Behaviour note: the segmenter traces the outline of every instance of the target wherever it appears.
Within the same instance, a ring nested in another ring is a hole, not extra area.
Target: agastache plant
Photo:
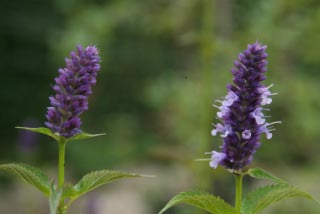
[[[39,169],[25,164],[10,163],[0,165],[0,170],[8,171],[24,180],[37,188],[46,195],[49,199],[50,214],[66,214],[67,210],[74,200],[86,193],[106,183],[123,178],[138,177],[143,177],[140,175],[110,170],[103,170],[92,172],[82,177],[78,183],[74,185],[65,185],[65,172],[64,168],[65,162],[65,152],[66,144],[71,141],[99,136],[104,134],[89,134],[81,130],[81,114],[88,109],[88,99],[90,94],[92,94],[92,88],[96,83],[97,74],[100,69],[100,59],[98,49],[94,46],[89,46],[85,48],[79,45],[76,52],[71,51],[70,58],[66,58],[66,67],[58,70],[59,75],[54,79],[55,83],[52,87],[56,94],[49,97],[50,105],[47,109],[46,120],[45,124],[47,127],[34,128],[22,127],[16,127],[18,128],[40,133],[44,134],[56,140],[59,146],[58,169],[58,180],[57,185],[54,180],[49,180],[48,176]]]
[[[219,165],[223,166],[228,171],[235,175],[236,180],[235,191],[235,206],[233,207],[220,198],[205,192],[195,191],[182,192],[171,199],[159,214],[164,212],[171,207],[181,203],[186,203],[203,209],[213,214],[254,214],[258,213],[272,203],[288,197],[299,196],[314,199],[309,194],[301,190],[274,176],[268,172],[260,168],[249,168],[254,154],[261,144],[261,135],[264,133],[267,139],[271,139],[274,129],[273,125],[281,121],[267,122],[269,109],[265,106],[271,104],[272,100],[271,96],[276,94],[269,91],[273,85],[266,86],[263,82],[266,78],[265,74],[267,70],[267,60],[266,46],[258,42],[253,44],[249,44],[247,49],[238,55],[238,59],[234,63],[234,67],[231,71],[233,75],[233,84],[227,85],[227,95],[220,100],[217,100],[213,106],[218,109],[217,116],[218,122],[213,124],[214,127],[210,133],[214,136],[219,135],[224,140],[220,151],[214,151],[207,153],[211,155],[211,159],[199,159],[209,161],[209,166],[215,169]],[[255,178],[262,179],[266,179],[272,181],[277,184],[258,188],[242,200],[242,185],[243,175],[248,175]]]

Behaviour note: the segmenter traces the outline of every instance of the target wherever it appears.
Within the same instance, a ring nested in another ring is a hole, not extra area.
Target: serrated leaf
[[[247,174],[252,177],[254,178],[261,179],[271,180],[272,181],[281,184],[287,184],[287,182],[273,175],[265,170],[261,168],[252,168],[248,170]]]
[[[124,178],[145,177],[141,175],[140,175],[110,170],[102,170],[98,171],[92,172],[86,175],[73,187],[73,191],[67,190],[66,194],[65,192],[65,197],[69,197],[73,200],[90,191],[100,186],[110,182]]]
[[[55,187],[54,182],[52,182],[50,190],[49,200],[50,214],[57,214],[58,209],[60,202],[60,201],[62,194],[62,192],[59,188],[59,190]]]
[[[35,187],[45,194],[45,195],[49,195],[50,189],[50,183],[47,175],[46,175],[39,169],[26,164],[18,163],[20,164],[15,163],[12,163],[8,164],[4,164],[0,165],[0,170],[3,170],[11,173],[22,179]]]
[[[84,139],[92,138],[100,136],[105,135],[105,133],[95,134],[90,134],[85,132],[81,132],[75,135],[70,138],[67,139],[67,141],[79,140]]]
[[[271,204],[280,200],[292,197],[304,197],[308,199],[314,200],[312,196],[296,187],[286,184],[277,184],[275,185],[269,185],[262,187],[259,188],[248,194],[248,196],[242,201],[242,205],[241,209],[242,213],[247,214],[256,214],[258,213],[267,207]]]
[[[62,195],[61,198],[64,199],[65,199],[74,195],[75,193],[74,188],[73,190],[73,185],[71,184],[65,184],[63,187]]]
[[[40,133],[48,136],[53,138],[54,139],[58,141],[60,136],[53,133],[49,128],[43,127],[34,128],[24,127],[14,127],[16,128],[30,131]]]
[[[220,198],[206,192],[194,191],[187,191],[189,192],[184,192],[180,193],[171,199],[166,205],[159,213],[160,214],[164,213],[166,210],[176,205],[184,203],[187,204],[203,209],[213,214],[236,214],[236,210]]]

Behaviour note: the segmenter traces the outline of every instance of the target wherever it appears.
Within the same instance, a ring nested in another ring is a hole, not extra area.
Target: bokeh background
[[[100,50],[103,65],[93,94],[90,98],[89,110],[83,114],[83,130],[92,133],[107,132],[106,136],[79,142],[72,142],[67,145],[67,180],[74,183],[86,172],[106,168],[156,175],[156,178],[125,180],[110,184],[81,198],[70,210],[70,214],[152,214],[157,213],[172,196],[183,190],[202,189],[219,195],[229,202],[233,203],[234,178],[223,169],[211,170],[206,162],[195,162],[194,159],[205,157],[204,153],[219,147],[221,138],[209,136],[216,111],[210,104],[226,94],[226,84],[231,82],[231,69],[238,53],[257,40],[268,45],[269,61],[266,85],[274,83],[273,92],[278,92],[270,108],[273,121],[282,120],[270,141],[262,139],[263,144],[256,154],[253,164],[262,167],[308,191],[320,200],[320,127],[320,41],[320,0],[314,0],[165,0],[28,0],[3,0],[0,9],[1,82],[0,87],[1,111],[0,129],[1,138],[0,163],[13,162],[25,162],[39,167],[53,177],[56,176],[57,144],[46,137],[14,129],[16,125],[35,127],[43,125],[46,108],[49,104],[48,96],[54,94],[51,85],[59,67],[64,67],[64,59],[77,44],[95,44]],[[0,213],[28,214],[48,213],[48,206],[45,198],[32,187],[2,172],[0,176]],[[272,206],[263,213],[284,214],[289,213],[310,214],[320,213],[320,209],[315,203],[302,199],[290,199]],[[169,210],[167,214],[199,214],[204,212],[188,206],[181,205]],[[245,179],[246,192],[261,184],[249,179]]]

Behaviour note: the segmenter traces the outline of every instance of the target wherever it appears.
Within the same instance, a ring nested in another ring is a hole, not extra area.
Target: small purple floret
[[[272,135],[271,131],[275,129],[270,126],[279,122],[267,123],[264,114],[264,110],[263,106],[272,103],[271,95],[275,95],[268,90],[272,86],[267,87],[261,82],[267,78],[264,74],[267,70],[266,68],[267,62],[267,55],[265,51],[267,47],[257,42],[253,44],[249,44],[247,50],[239,54],[238,60],[233,63],[235,67],[231,71],[234,77],[233,84],[227,86],[228,92],[226,96],[221,100],[216,101],[222,104],[219,106],[213,105],[218,108],[217,117],[221,122],[214,125],[214,129],[210,132],[215,136],[219,131],[224,141],[221,152],[212,151],[210,166],[214,168],[219,164],[228,169],[235,170],[240,170],[251,163],[254,154],[261,143],[259,141],[262,133],[266,133],[266,138],[270,139]]]
[[[223,153],[221,153],[214,151],[213,151],[209,154],[211,154],[211,159],[210,164],[209,162],[210,167],[214,168],[218,168],[217,167],[220,161],[224,159],[227,156]]]
[[[46,116],[47,122],[44,124],[55,133],[56,133],[67,138],[79,133],[81,124],[80,116],[84,111],[88,109],[88,97],[92,92],[91,88],[96,82],[97,73],[100,69],[100,59],[97,48],[93,46],[89,46],[84,49],[79,45],[77,48],[77,52],[71,52],[71,58],[66,58],[66,67],[58,69],[59,75],[55,80],[55,84],[52,88],[57,93],[49,98],[51,106],[48,108]]]

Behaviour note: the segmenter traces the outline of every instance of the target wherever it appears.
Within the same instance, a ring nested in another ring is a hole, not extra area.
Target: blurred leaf
[[[49,202],[50,210],[50,214],[57,214],[58,209],[60,201],[62,195],[62,191],[57,189],[54,184],[54,182],[52,182],[50,190]]]
[[[49,128],[41,127],[36,128],[22,127],[14,127],[16,128],[30,131],[40,133],[48,136],[53,138],[58,141],[59,139],[59,135],[54,134]]]
[[[252,192],[242,201],[242,205],[241,209],[242,213],[247,214],[254,214],[258,213],[267,207],[271,204],[280,200],[292,197],[304,197],[308,199],[314,200],[312,196],[296,187],[285,184],[277,184],[275,185],[268,185],[257,189]]]
[[[102,170],[98,171],[95,171],[88,174],[83,177],[73,188],[73,190],[67,189],[64,195],[64,197],[69,197],[73,200],[74,200],[84,194],[100,186],[110,182],[124,178],[145,177],[147,176],[145,176],[134,174],[117,171],[107,170]]]
[[[48,196],[50,191],[49,188],[49,180],[47,176],[41,170],[31,166],[25,164],[19,163],[20,164],[13,163],[9,163],[11,164],[4,164],[0,165],[0,170],[3,170],[11,173],[25,181],[32,185]]]
[[[283,184],[287,183],[287,182],[275,176],[261,168],[252,168],[250,169],[245,173],[254,178],[260,179],[264,179],[273,181],[277,183],[285,183]]]
[[[74,191],[73,186],[72,184],[65,184],[63,187],[62,195],[61,198],[64,199],[65,199],[73,195],[74,195]]]
[[[82,132],[78,134],[77,134],[72,137],[67,139],[67,141],[79,140],[84,139],[92,138],[100,136],[105,135],[105,133],[95,134],[91,134],[83,132]]]
[[[205,210],[213,214],[236,214],[236,210],[220,198],[205,192],[194,191],[190,191],[188,192],[184,192],[180,193],[171,199],[166,205],[159,213],[160,214],[164,213],[166,210],[178,204],[185,203]]]

